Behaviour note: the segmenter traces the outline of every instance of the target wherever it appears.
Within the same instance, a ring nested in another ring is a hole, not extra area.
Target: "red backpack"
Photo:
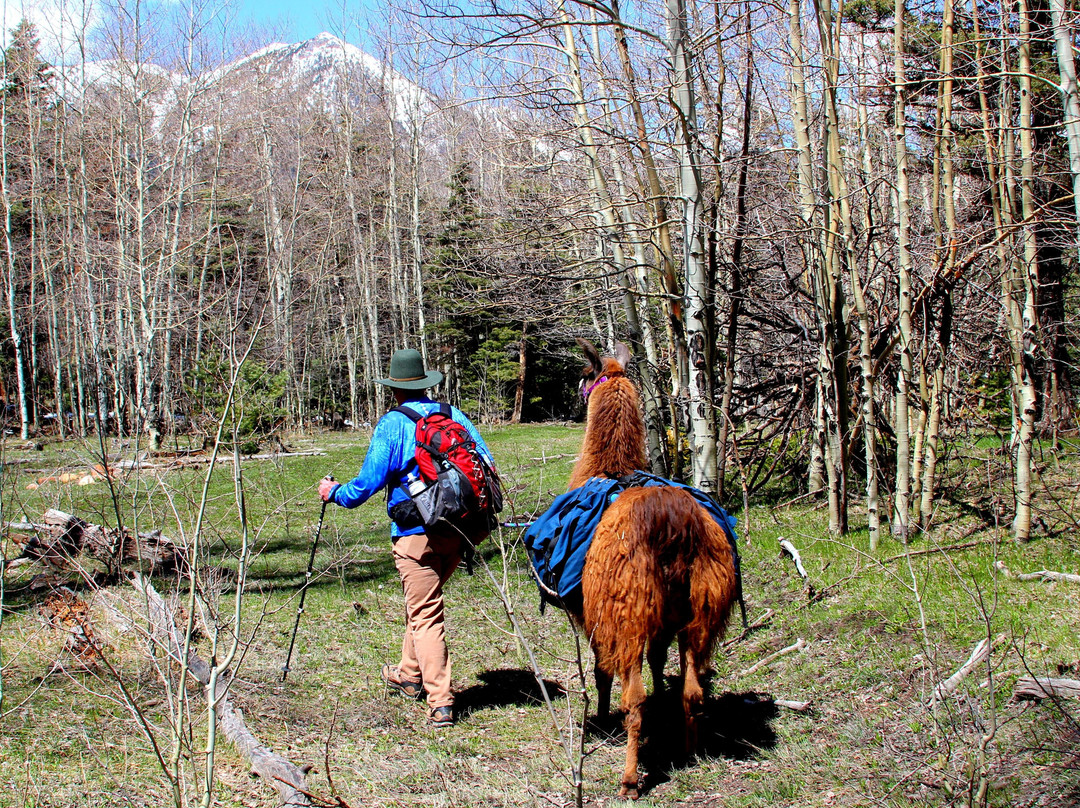
[[[402,481],[410,499],[394,507],[391,517],[402,528],[422,526],[431,535],[466,537],[473,545],[480,542],[497,526],[497,513],[502,510],[503,502],[500,482],[497,474],[485,459],[467,429],[453,420],[450,405],[440,402],[438,409],[423,417],[404,405],[391,410],[405,415],[416,423],[415,468],[410,464]]]

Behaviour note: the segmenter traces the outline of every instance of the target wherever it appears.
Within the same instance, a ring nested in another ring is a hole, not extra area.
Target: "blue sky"
[[[148,14],[169,9],[181,13],[193,1],[203,15],[221,9],[231,21],[227,29],[238,34],[250,26],[259,30],[253,37],[240,36],[261,45],[274,41],[298,42],[311,38],[324,30],[342,35],[342,18],[349,20],[343,36],[349,41],[364,48],[367,38],[367,18],[380,16],[388,5],[387,0],[142,0],[143,11]],[[24,16],[36,25],[45,58],[56,58],[61,51],[72,53],[74,39],[73,30],[95,31],[111,13],[109,8],[124,0],[0,0],[0,44],[6,44],[8,32]]]
[[[237,0],[236,7],[238,22],[250,21],[258,24],[270,26],[274,30],[286,34],[283,38],[289,41],[299,41],[307,39],[334,26],[327,19],[332,14],[340,19],[341,13],[341,4],[322,0]],[[348,13],[355,15],[361,10],[361,4],[349,3],[346,7]]]
[[[343,13],[349,21],[345,39],[362,47],[365,39],[365,17],[370,13],[368,8],[379,8],[387,5],[376,0],[317,0],[233,0],[238,23],[252,22],[259,26],[265,26],[275,33],[274,39],[292,42],[306,40],[324,31],[341,35]]]

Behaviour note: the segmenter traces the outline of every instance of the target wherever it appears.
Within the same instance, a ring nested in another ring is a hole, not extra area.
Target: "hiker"
[[[438,728],[454,724],[451,666],[445,640],[443,586],[467,552],[466,539],[448,535],[428,535],[422,527],[402,528],[394,519],[395,507],[410,500],[403,483],[406,473],[415,468],[416,424],[402,412],[390,411],[377,422],[359,475],[344,485],[325,477],[318,486],[321,499],[354,509],[386,485],[395,563],[402,581],[405,595],[406,621],[400,661],[395,665],[385,664],[380,675],[388,687],[410,698],[418,698],[426,690],[430,724]],[[396,351],[391,358],[388,378],[375,380],[390,389],[397,403],[424,417],[441,406],[426,395],[427,389],[443,381],[442,372],[426,370],[420,353],[409,348]],[[450,407],[452,419],[466,428],[485,460],[493,466],[492,455],[473,424],[459,409]]]

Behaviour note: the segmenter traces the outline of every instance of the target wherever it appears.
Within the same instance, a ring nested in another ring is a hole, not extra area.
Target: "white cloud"
[[[86,43],[100,26],[103,18],[101,0],[0,0],[0,23],[2,30],[0,37],[5,47],[8,43],[11,31],[24,18],[31,22],[36,28],[40,44],[41,55],[47,61],[55,63],[71,63],[79,59],[79,41]]]

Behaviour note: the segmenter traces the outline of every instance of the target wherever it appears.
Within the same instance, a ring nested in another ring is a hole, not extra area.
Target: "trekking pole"
[[[282,683],[286,680],[290,667],[291,657],[301,617],[303,613],[307,589],[312,575],[314,562],[323,524],[326,509],[329,501],[325,499],[322,503],[318,524],[312,544],[304,582],[301,589],[299,602],[286,660],[282,671]],[[327,479],[334,480],[333,476],[328,474]]]

